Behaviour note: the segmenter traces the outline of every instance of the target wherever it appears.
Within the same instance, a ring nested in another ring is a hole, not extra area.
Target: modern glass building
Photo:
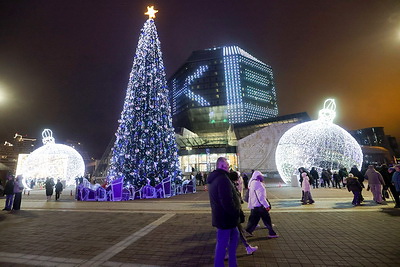
[[[214,168],[215,160],[220,156],[227,156],[233,168],[238,165],[236,150],[237,140],[234,130],[234,124],[257,122],[277,117],[278,113],[275,85],[272,68],[237,46],[227,46],[223,47],[216,47],[192,52],[187,60],[171,77],[168,82],[172,112],[173,124],[175,128],[182,170],[189,173],[192,168],[197,171],[209,171]]]
[[[175,128],[183,127],[199,135],[226,131],[231,124],[254,121],[267,118],[276,117],[278,113],[275,85],[272,68],[237,46],[225,46],[212,48],[193,52],[187,60],[168,81],[173,119],[173,124]]]

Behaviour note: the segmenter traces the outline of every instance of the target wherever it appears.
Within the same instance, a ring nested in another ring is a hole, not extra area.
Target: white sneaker
[[[254,252],[258,250],[258,246],[251,247],[253,246],[249,245],[250,246],[246,247],[246,251],[248,255],[252,255]]]

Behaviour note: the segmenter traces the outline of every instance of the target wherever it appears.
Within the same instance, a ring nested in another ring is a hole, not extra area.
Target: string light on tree
[[[330,168],[332,171],[336,171],[345,166],[348,170],[355,165],[360,169],[362,164],[363,156],[361,148],[355,139],[344,129],[333,123],[336,113],[336,105],[334,99],[327,99],[324,103],[324,108],[320,110],[318,120],[302,123],[291,128],[285,132],[279,141],[276,151],[275,157],[278,171],[283,180],[289,184],[293,175],[298,176],[298,168],[303,167],[309,170],[315,166],[319,171]]]
[[[141,31],[130,75],[125,99],[117,131],[108,173],[108,180],[110,181],[123,176],[124,182],[140,187],[146,185],[149,179],[152,187],[165,178],[171,178],[172,183],[180,181],[180,174],[175,135],[172,125],[171,111],[168,96],[164,67],[158,34],[154,20],[156,11],[152,5],[145,14],[149,16]]]
[[[42,138],[43,146],[33,151],[24,162],[22,168],[23,182],[26,188],[26,181],[29,179],[43,179],[48,177],[51,178],[65,180],[67,185],[75,185],[75,178],[84,176],[85,167],[83,159],[81,155],[76,150],[69,146],[61,144],[56,144],[50,129],[45,129],[42,133]]]

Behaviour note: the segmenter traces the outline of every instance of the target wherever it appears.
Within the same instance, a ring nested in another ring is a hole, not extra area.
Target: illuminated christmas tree
[[[173,183],[179,182],[180,174],[176,143],[173,129],[164,68],[160,44],[154,19],[157,11],[149,6],[146,14],[150,16],[142,28],[133,62],[133,66],[131,71],[125,99],[116,135],[116,140],[113,146],[108,179],[113,180],[120,177],[124,177],[124,182],[140,187],[149,183],[154,186],[159,183],[162,179],[171,177]]]

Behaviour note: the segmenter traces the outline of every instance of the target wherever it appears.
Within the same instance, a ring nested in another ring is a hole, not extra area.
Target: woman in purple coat
[[[374,166],[373,165],[369,165],[367,170],[365,174],[365,177],[368,181],[368,186],[370,189],[373,195],[373,200],[378,204],[382,204],[383,199],[382,198],[382,185],[386,185],[381,174],[375,170]]]

